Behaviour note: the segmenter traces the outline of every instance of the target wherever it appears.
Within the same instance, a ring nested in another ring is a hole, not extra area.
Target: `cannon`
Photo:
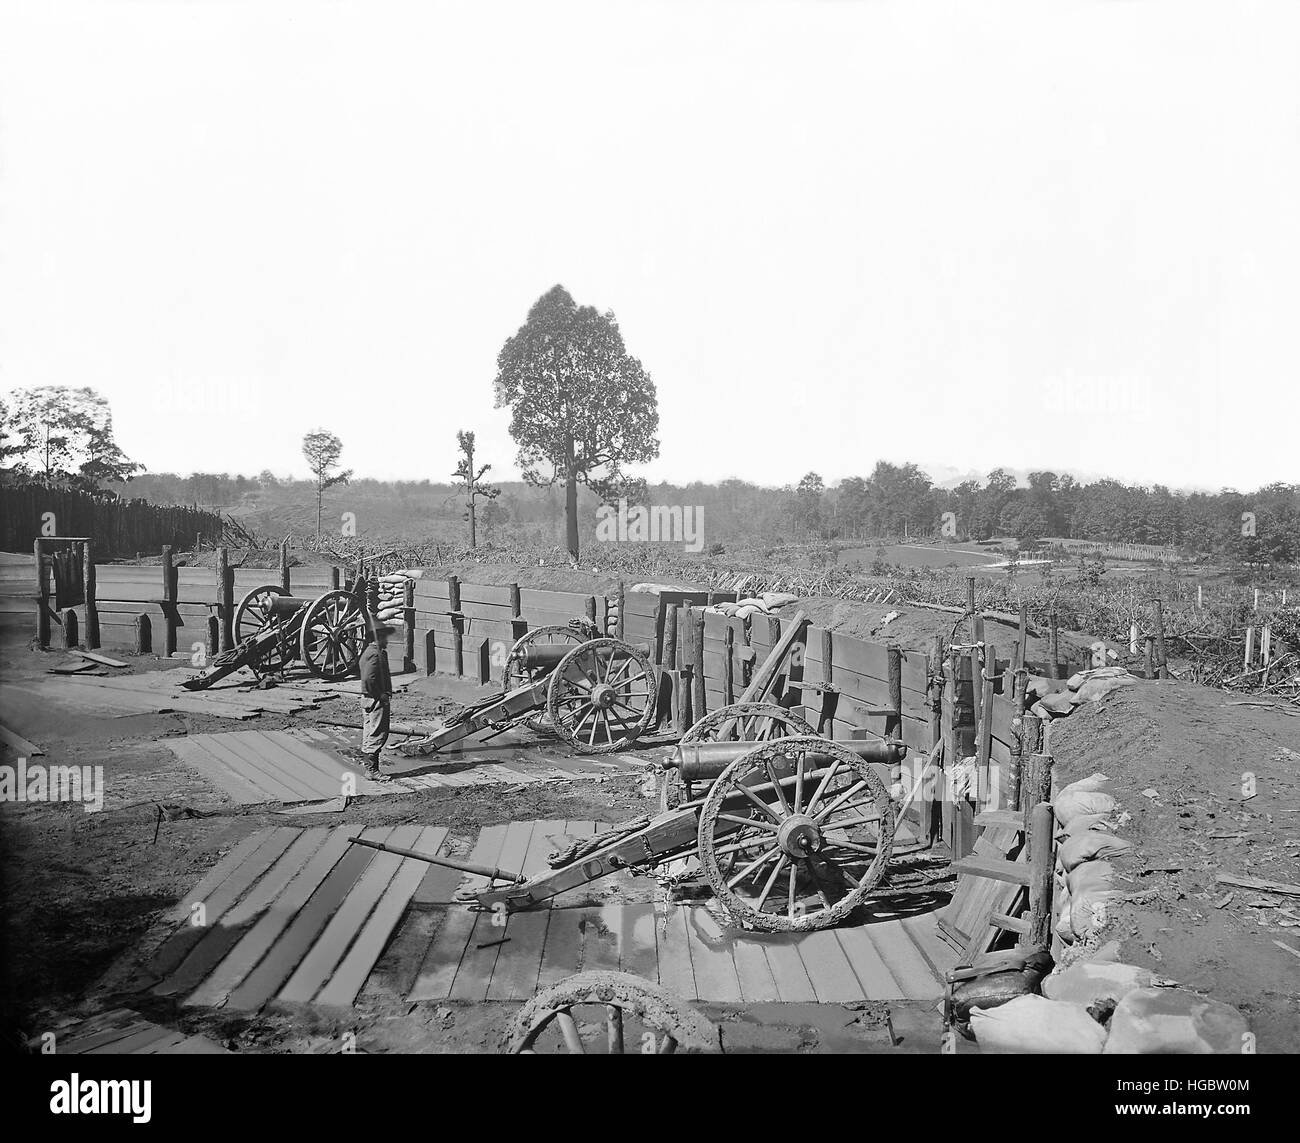
[[[508,913],[532,908],[562,892],[625,868],[659,865],[696,855],[705,879],[735,927],[770,932],[806,931],[835,926],[850,917],[875,892],[891,860],[896,817],[901,810],[877,769],[904,759],[908,747],[894,742],[834,741],[814,735],[796,735],[769,741],[699,743],[686,759],[703,774],[717,770],[706,795],[651,817],[642,818],[578,841],[550,859],[552,869],[531,878],[360,839],[349,841],[488,877],[489,886],[472,891],[468,899],[489,910]]]
[[[357,674],[360,652],[366,640],[367,624],[363,603],[352,590],[334,589],[312,600],[287,595],[279,586],[267,584],[253,589],[240,601],[233,618],[234,647],[214,657],[205,673],[180,684],[188,690],[202,690],[246,665],[260,678],[282,673],[292,662],[302,661],[313,675],[329,681],[337,681]]]
[[[472,735],[489,730],[488,738],[523,722],[537,729],[543,716],[549,729],[579,754],[604,754],[630,746],[648,728],[655,714],[656,692],[648,647],[612,638],[586,638],[580,628],[544,627],[518,641],[507,658],[503,693],[465,707],[441,728],[428,736],[399,744],[396,751],[412,757],[432,755]]]

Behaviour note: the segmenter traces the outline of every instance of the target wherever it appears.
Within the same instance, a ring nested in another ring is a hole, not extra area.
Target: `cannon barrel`
[[[520,665],[527,670],[553,670],[567,654],[577,649],[577,645],[570,643],[560,644],[532,643],[525,646],[518,652]],[[603,657],[612,655],[616,659],[629,657],[633,650],[648,655],[650,651],[649,644],[625,644],[620,646],[598,648],[596,653]]]
[[[763,744],[750,741],[683,743],[674,748],[665,766],[678,769],[684,782],[712,781],[717,778],[729,764]],[[906,756],[907,748],[903,743],[864,741],[840,741],[835,744],[851,751],[867,762],[890,765],[900,762]],[[829,764],[831,756],[823,753],[811,752],[806,756],[814,769]]]
[[[308,605],[312,600],[291,596],[272,596],[269,600],[268,616],[277,621],[282,621]]]

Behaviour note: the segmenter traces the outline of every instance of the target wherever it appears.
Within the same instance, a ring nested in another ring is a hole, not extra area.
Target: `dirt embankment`
[[[1256,1033],[1259,1052],[1300,1052],[1300,899],[1239,888],[1222,904],[1231,887],[1215,883],[1218,872],[1300,884],[1300,716],[1241,704],[1237,696],[1180,682],[1147,682],[1077,710],[1069,719],[1053,723],[1051,747],[1062,786],[1099,771],[1108,775],[1121,809],[1132,816],[1119,832],[1138,846],[1138,853],[1119,867],[1122,892],[1138,898],[1116,906],[1101,940],[1120,939],[1122,959],[1240,1008]]]

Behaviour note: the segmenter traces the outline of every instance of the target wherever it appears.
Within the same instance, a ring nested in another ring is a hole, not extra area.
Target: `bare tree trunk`
[[[579,537],[577,515],[577,499],[574,442],[570,434],[566,439],[566,499],[565,504],[566,526],[566,546],[571,559],[576,562],[579,557]]]

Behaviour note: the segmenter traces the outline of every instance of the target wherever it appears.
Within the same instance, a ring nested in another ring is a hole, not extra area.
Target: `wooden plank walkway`
[[[429,866],[423,862],[347,843],[358,832],[356,826],[307,829],[280,828],[259,831],[242,841],[167,918],[167,936],[157,944],[148,966],[155,979],[153,993],[174,998],[186,1006],[257,1010],[270,1000],[351,1006],[400,921]],[[442,827],[412,825],[367,829],[360,836],[432,854],[438,853],[449,833]]]
[[[597,905],[565,905],[564,894],[538,909],[495,917],[451,901],[457,886],[481,886],[482,878],[438,875],[438,895],[445,904],[444,921],[434,933],[408,1000],[520,1000],[578,971],[615,968],[659,983],[685,999],[730,1003],[765,1002],[843,1003],[859,1000],[932,1000],[942,995],[942,974],[956,965],[958,953],[940,938],[933,913],[904,918],[896,916],[848,928],[801,934],[739,934],[723,926],[704,905],[634,902]],[[470,860],[513,868],[520,853],[524,873],[545,869],[544,835],[584,836],[596,831],[596,823],[518,822],[484,828]]]
[[[55,1032],[54,1053],[59,1055],[104,1054],[227,1054],[227,1050],[215,1041],[201,1035],[193,1035],[148,1021],[131,1009],[120,1008],[101,1013]],[[39,1037],[30,1042],[32,1050],[39,1052],[43,1046]]]
[[[349,794],[376,795],[394,792],[392,785],[366,779],[360,767],[314,747],[287,731],[238,731],[213,734],[196,734],[163,740],[180,759],[203,774],[238,804],[287,803],[323,801]]]

